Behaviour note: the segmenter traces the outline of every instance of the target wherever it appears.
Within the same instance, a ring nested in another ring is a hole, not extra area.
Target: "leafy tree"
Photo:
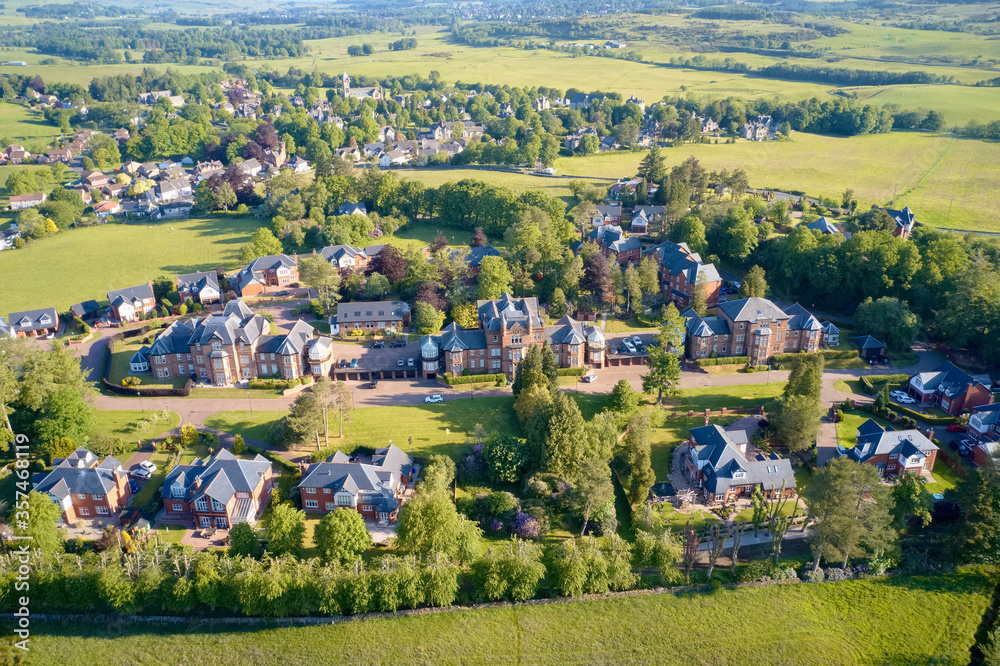
[[[610,467],[604,460],[594,459],[582,461],[575,475],[575,485],[572,495],[572,499],[576,512],[582,517],[581,536],[585,534],[590,520],[596,509],[610,503],[613,507],[614,497],[614,489],[612,484]]]
[[[897,484],[892,487],[893,511],[893,526],[900,531],[906,530],[909,526],[910,517],[916,518],[922,528],[930,524],[932,518],[933,498],[918,475],[910,473],[903,473],[899,478]]]
[[[460,518],[454,505],[443,492],[421,492],[401,507],[397,529],[397,546],[401,552],[422,557],[428,557],[440,553],[451,559],[476,555],[481,547],[481,532],[475,524]],[[467,562],[472,560],[462,559]]]
[[[38,434],[43,441],[51,442],[59,438],[67,438],[75,441],[79,441],[96,426],[96,420],[94,414],[94,409],[82,396],[69,386],[64,386],[56,391],[46,402],[43,416],[37,423]]]
[[[662,404],[663,393],[670,395],[675,394],[681,377],[680,363],[677,355],[673,350],[683,350],[686,329],[683,320],[672,302],[664,307],[662,324],[654,343],[648,347],[648,373],[642,376],[643,391],[647,393],[657,392],[657,404]]]
[[[970,473],[958,488],[956,497],[962,510],[962,520],[958,521],[952,537],[952,549],[958,561],[977,563],[996,563],[1000,557],[1000,486],[995,469],[977,468]]]
[[[474,303],[464,303],[453,306],[450,312],[451,319],[460,326],[467,329],[473,329],[477,328],[479,323],[478,318],[478,312]]]
[[[526,460],[523,442],[512,436],[504,433],[492,433],[486,441],[483,447],[483,452],[487,467],[488,474],[492,483],[518,483]]]
[[[242,455],[245,451],[246,447],[244,438],[239,434],[234,435],[234,442],[232,448],[232,452],[236,455]]]
[[[810,397],[818,402],[821,396],[822,382],[822,375],[825,363],[824,357],[817,354],[800,355],[793,361],[788,381],[783,392],[784,396],[791,396],[798,395]]]
[[[883,297],[873,301],[870,297],[859,305],[854,316],[855,331],[858,335],[869,334],[895,349],[908,350],[920,329],[921,323],[920,317],[912,312],[906,304],[897,298]]]
[[[232,526],[229,533],[229,542],[228,555],[233,558],[238,557],[253,557],[259,546],[256,534],[253,528],[248,523],[242,522]]]
[[[672,242],[679,243],[686,243],[691,251],[700,254],[705,252],[708,247],[705,226],[701,219],[692,214],[684,217],[672,226],[669,237]]]
[[[556,392],[552,398],[552,408],[548,426],[548,433],[543,444],[542,459],[545,470],[556,475],[567,475],[573,472],[582,459],[582,450],[586,443],[585,426],[580,410],[576,403],[564,393]]]
[[[820,420],[824,412],[823,407],[817,399],[803,395],[783,395],[773,400],[768,411],[768,415],[777,437],[790,451],[794,452],[806,450],[814,445],[820,429]]]
[[[278,556],[286,554],[297,555],[301,552],[305,532],[304,519],[304,512],[296,509],[289,504],[279,503],[273,507],[267,527],[268,544],[267,548],[268,552]]]
[[[63,542],[56,524],[61,518],[61,512],[58,506],[46,495],[32,490],[27,493],[27,506],[18,507],[15,503],[11,508],[7,522],[16,537],[29,538],[30,547],[49,554],[63,552]]]
[[[517,397],[524,391],[536,385],[550,388],[550,383],[545,375],[543,367],[541,349],[536,345],[532,345],[527,350],[521,361],[516,368],[512,388],[513,395]]]
[[[223,182],[214,193],[212,199],[214,207],[227,211],[237,203],[237,196],[228,182]]]
[[[323,407],[319,398],[315,392],[298,393],[291,406],[289,414],[286,418],[288,427],[301,441],[306,441],[310,438],[314,439],[317,449],[321,449],[320,434],[325,431],[326,421]]]
[[[876,468],[872,465],[858,463],[847,458],[834,458],[814,474],[812,482],[802,491],[809,509],[813,531],[808,539],[814,555],[813,569],[818,568],[821,556],[829,561],[841,560],[845,568],[850,558],[885,549],[895,540],[895,532],[891,529],[893,500],[890,488],[883,483]]]
[[[541,561],[541,552],[538,546],[532,543],[517,539],[513,539],[509,542],[491,549],[473,564],[474,578],[478,587],[487,600],[495,600],[507,597],[515,601],[523,601],[533,597],[537,592],[539,584],[544,577],[546,570]]]
[[[424,476],[421,485],[421,492],[426,492],[428,493],[447,490],[452,484],[455,478],[455,474],[456,468],[454,460],[450,457],[445,455],[431,455],[423,469]]]
[[[479,226],[474,229],[474,234],[470,242],[470,247],[483,247],[489,245],[488,238],[484,232],[483,227]]]
[[[392,284],[397,284],[402,281],[407,277],[407,269],[408,261],[400,252],[396,247],[387,244],[372,261],[371,266],[374,271],[386,276]]]
[[[649,492],[655,482],[655,476],[651,463],[651,445],[649,439],[649,424],[648,417],[641,415],[632,418],[629,431],[625,438],[625,448],[630,472],[626,494],[629,501],[633,506],[649,497]]]
[[[632,414],[638,407],[638,396],[632,388],[628,380],[622,378],[615,386],[610,395],[608,408],[613,411],[626,415]]]
[[[422,334],[432,334],[438,332],[442,327],[444,320],[444,314],[428,303],[422,302],[416,302],[414,306],[414,325],[418,332]]]
[[[198,443],[199,436],[194,424],[186,424],[180,428],[180,439],[181,445],[185,448],[190,448],[194,446]]]
[[[321,559],[325,562],[336,562],[346,566],[358,561],[362,553],[372,546],[372,540],[361,513],[349,508],[341,508],[328,513],[324,516],[316,527],[314,539]]]
[[[505,293],[510,291],[513,278],[506,261],[502,257],[492,256],[486,256],[480,263],[480,272],[478,278],[477,297],[484,300],[491,300],[499,298]]]
[[[704,317],[707,313],[708,306],[707,279],[703,273],[699,271],[692,293],[690,305],[693,310],[700,316]]]
[[[768,286],[765,277],[765,271],[755,264],[745,275],[740,288],[740,296],[744,298],[754,297],[765,298],[768,290]]]
[[[661,152],[659,147],[654,145],[643,158],[639,167],[639,174],[647,181],[654,183],[660,183],[666,174],[665,156]]]
[[[389,280],[384,276],[376,272],[369,275],[365,285],[365,294],[366,298],[376,299],[380,298],[389,292],[391,287]]]
[[[593,255],[584,265],[584,273],[579,286],[589,292],[597,299],[604,303],[611,303],[614,297],[611,288],[611,271],[607,259],[599,252]]]
[[[561,317],[567,314],[566,307],[567,307],[567,303],[564,291],[557,286],[553,291],[552,295],[549,300],[549,312],[556,317]]]
[[[250,242],[240,247],[239,260],[241,264],[248,264],[260,257],[281,254],[282,252],[282,247],[280,242],[269,229],[263,228],[259,228],[251,238]]]

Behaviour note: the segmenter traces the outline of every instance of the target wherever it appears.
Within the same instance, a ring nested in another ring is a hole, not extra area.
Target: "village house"
[[[340,509],[349,509],[358,511],[366,521],[384,523],[396,522],[400,505],[407,485],[414,476],[412,458],[396,446],[391,444],[384,448],[377,448],[369,463],[366,458],[353,458],[339,451],[323,462],[302,466],[302,478],[299,484],[300,499],[304,510],[308,513],[327,513]]]
[[[254,296],[264,293],[268,287],[285,287],[298,282],[299,278],[299,270],[297,258],[281,254],[260,257],[241,269],[237,275],[229,281],[230,285],[240,297]]]
[[[70,313],[74,316],[79,318],[85,322],[91,322],[97,319],[101,312],[101,308],[95,299],[74,304],[70,309]]]
[[[367,210],[364,203],[344,202],[338,209],[338,215],[353,215],[355,214],[367,216]]]
[[[9,202],[11,210],[21,210],[37,206],[43,204],[46,200],[48,196],[44,193],[32,193],[34,194],[17,195],[9,197]]]
[[[819,232],[824,235],[841,235],[846,239],[851,237],[850,233],[844,231],[842,227],[832,222],[824,217],[819,217],[818,219],[806,225],[808,229]]]
[[[107,292],[107,297],[113,317],[123,324],[140,320],[140,315],[145,316],[150,314],[155,307],[155,299],[151,280],[145,284],[111,291]]]
[[[34,337],[42,337],[57,334],[59,327],[59,317],[55,307],[10,313],[7,320],[9,326],[15,337],[19,338]]]
[[[489,245],[469,248],[463,255],[462,250],[456,250],[452,252],[452,258],[462,257],[468,266],[473,277],[478,276],[481,269],[481,263],[484,258],[491,256],[502,257],[502,253],[493,246]]]
[[[910,378],[907,392],[922,406],[933,405],[950,415],[955,416],[966,410],[992,403],[991,378],[987,375],[970,375],[949,362],[945,362],[934,371],[919,373]]]
[[[213,173],[222,171],[224,168],[221,162],[217,160],[213,160],[214,161],[201,162],[196,165],[193,170],[196,182],[200,183],[203,180],[208,177]]]
[[[236,169],[241,172],[247,173],[250,177],[255,178],[259,175],[263,167],[257,159],[251,158],[235,165]]]
[[[704,282],[707,307],[716,307],[721,293],[722,279],[714,264],[705,264],[698,253],[691,252],[686,243],[677,244],[666,241],[647,251],[647,255],[653,259],[657,266],[661,288],[665,296],[682,310],[690,306],[699,277]]]
[[[98,218],[104,219],[121,211],[122,209],[122,205],[120,201],[114,200],[100,202],[94,205],[93,210],[95,214]]]
[[[916,221],[914,212],[908,206],[901,210],[897,210],[885,208],[884,212],[897,223],[895,227],[892,231],[892,235],[903,238],[908,238],[911,234]]]
[[[99,189],[112,182],[110,177],[102,172],[98,171],[86,171],[81,176],[81,183],[90,190]]]
[[[194,302],[204,305],[221,302],[221,292],[216,271],[207,271],[175,276],[175,280],[180,304],[190,299]]]
[[[383,94],[380,87],[351,87],[351,79],[345,71],[342,78],[342,94],[345,99],[355,98],[363,100],[368,99],[379,101],[383,99]]]
[[[774,354],[818,351],[822,328],[818,320],[797,303],[783,310],[767,299],[754,297],[718,303],[716,316],[702,317],[691,311],[687,311],[687,353],[692,358],[748,356],[752,365],[764,365]]]
[[[868,419],[858,429],[856,436],[857,445],[848,451],[848,456],[856,462],[874,465],[883,477],[893,477],[905,473],[921,474],[933,470],[938,447],[916,429],[896,431],[890,426],[884,428],[872,419]]]
[[[587,234],[587,242],[597,244],[601,249],[602,254],[609,259],[613,259],[619,264],[638,263],[641,257],[641,243],[637,237],[627,237],[619,225],[601,225]]]
[[[758,453],[751,458],[747,457],[749,442],[748,431],[741,429],[728,431],[715,424],[689,429],[688,448],[684,454],[684,468],[686,479],[701,489],[706,500],[713,504],[726,504],[738,498],[751,496],[758,488],[767,498],[777,498],[782,495],[794,496],[796,492],[796,482],[790,461],[773,454]]]
[[[541,346],[545,340],[549,341],[561,367],[582,367],[589,364],[599,367],[604,366],[607,344],[602,330],[596,326],[583,324],[569,317],[563,317],[555,326],[545,327],[539,315],[537,297],[517,298],[505,294],[501,299],[477,301],[480,325],[478,329],[469,330],[452,323],[437,334],[424,336],[420,340],[422,377],[432,379],[438,375],[447,372],[457,376],[468,370],[475,374],[502,373],[513,379],[517,365],[524,357],[530,346]]]
[[[333,266],[339,269],[352,269],[356,270],[361,269],[367,266],[370,260],[364,249],[345,245],[338,245],[336,246],[326,246],[319,251],[320,255]]]
[[[175,466],[166,476],[161,491],[166,519],[170,521],[191,521],[195,527],[229,529],[239,523],[255,524],[270,500],[274,475],[271,463],[258,453],[252,460],[239,459],[226,449],[221,449],[209,460],[195,460],[192,464]]]
[[[982,443],[1000,440],[1000,403],[992,403],[985,405],[976,406],[972,408],[966,433],[973,441]]]
[[[79,447],[65,459],[53,461],[55,468],[33,487],[36,491],[45,494],[60,508],[62,522],[72,525],[79,519],[109,518],[117,514],[128,502],[131,497],[128,475],[118,460],[109,455],[102,461],[85,447]]]
[[[357,331],[372,332],[399,331],[405,326],[409,326],[411,314],[409,304],[401,301],[373,301],[371,302],[354,302],[340,303],[337,307],[337,313],[334,321],[341,332]]]
[[[72,159],[73,156],[71,151],[67,149],[54,148],[47,151],[47,155],[50,162],[60,161],[68,164]]]

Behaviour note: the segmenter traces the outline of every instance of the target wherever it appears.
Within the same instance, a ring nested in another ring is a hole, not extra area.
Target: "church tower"
[[[342,78],[342,90],[344,99],[349,98],[350,94],[350,77],[345,71]]]

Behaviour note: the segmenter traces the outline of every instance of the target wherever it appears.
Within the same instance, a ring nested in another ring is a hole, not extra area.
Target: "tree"
[[[408,261],[395,246],[387,245],[375,256],[370,265],[374,271],[386,276],[392,284],[397,284],[407,278],[407,269]]]
[[[234,206],[237,202],[237,197],[229,183],[224,181],[215,191],[212,198],[213,204],[215,208],[220,208],[225,211],[228,211],[230,207]]]
[[[610,503],[613,508],[614,498],[614,488],[612,484],[610,468],[606,461],[598,459],[589,459],[580,463],[575,475],[575,485],[572,498],[575,507],[582,519],[580,536],[584,535],[593,514],[598,508]]]
[[[908,530],[911,518],[915,519],[921,527],[925,527],[932,522],[933,498],[918,475],[904,472],[898,479],[897,484],[892,487],[893,510],[893,527],[899,531]]]
[[[241,264],[248,264],[260,257],[281,254],[282,252],[282,247],[280,242],[269,229],[263,228],[259,228],[251,238],[250,242],[240,247],[239,260]]]
[[[454,305],[450,312],[450,316],[453,321],[463,328],[468,329],[473,329],[477,328],[479,323],[478,316],[478,312],[474,303],[464,303]]]
[[[489,245],[489,241],[484,231],[483,227],[479,226],[474,228],[474,234],[470,242],[470,247],[483,247]]]
[[[501,257],[493,256],[487,256],[480,261],[480,272],[478,276],[477,297],[483,300],[492,300],[500,298],[503,294],[510,291],[513,278],[506,260]]]
[[[699,271],[692,294],[690,305],[696,314],[703,317],[706,316],[708,307],[707,279],[704,273]]]
[[[94,408],[84,400],[83,396],[70,387],[66,386],[58,389],[46,402],[44,409],[44,415],[36,424],[38,434],[43,441],[51,442],[59,438],[67,438],[74,441],[79,441],[95,427],[96,421],[94,414]]]
[[[662,394],[675,395],[681,376],[681,371],[678,352],[682,352],[686,330],[683,321],[673,302],[664,307],[662,324],[654,344],[647,347],[648,357],[648,372],[642,376],[643,391],[647,393],[657,392],[657,404],[662,404]]]
[[[47,495],[31,490],[27,495],[27,501],[20,500],[12,506],[7,522],[16,537],[24,538],[30,549],[36,549],[49,554],[63,552],[63,543],[56,523],[62,519],[60,508]],[[21,492],[27,491],[30,486],[22,481],[15,484]]]
[[[627,310],[631,311],[633,301],[641,304],[641,300],[643,295],[643,286],[639,273],[634,264],[629,263],[624,272],[623,278],[624,280],[624,287],[627,294]]]
[[[567,314],[567,303],[564,291],[557,286],[553,291],[549,301],[549,311],[552,316],[561,317]]]
[[[315,392],[302,392],[297,395],[290,408],[289,414],[286,418],[289,429],[297,436],[300,441],[305,441],[311,438],[314,439],[317,449],[321,448],[320,441],[320,435],[324,430],[325,421],[323,408]]]
[[[396,545],[403,553],[425,558],[440,553],[451,559],[460,559],[460,553],[464,551],[464,557],[471,557],[473,561],[481,548],[481,531],[475,524],[460,517],[454,505],[443,492],[421,492],[401,507],[398,521]]]
[[[314,539],[321,560],[325,562],[335,562],[347,567],[359,560],[362,553],[373,545],[372,539],[361,514],[351,508],[340,508],[326,514],[316,527]]]
[[[237,455],[241,455],[245,452],[246,446],[244,438],[239,434],[234,435],[234,442],[232,448],[232,452]]]
[[[629,430],[625,438],[625,447],[630,473],[626,490],[626,494],[629,501],[633,506],[647,499],[651,488],[655,482],[655,475],[651,463],[651,445],[649,439],[649,420],[645,415],[639,415],[632,419]]]
[[[744,298],[756,297],[759,298],[765,298],[768,290],[768,285],[765,278],[765,273],[763,269],[754,264],[745,275],[740,288],[740,296]]]
[[[842,566],[846,566],[850,558],[884,549],[894,541],[895,534],[891,527],[893,505],[890,487],[883,484],[877,469],[872,465],[858,463],[847,458],[834,458],[816,472],[811,483],[802,492],[809,509],[813,531],[808,539],[814,555],[813,570],[818,569],[821,557],[834,561],[842,561]]]
[[[256,553],[259,544],[254,529],[248,523],[242,522],[232,526],[229,533],[229,544],[228,553],[229,557],[251,557]]]
[[[542,459],[544,468],[547,472],[559,475],[568,475],[574,471],[582,459],[581,453],[586,442],[585,425],[580,411],[575,401],[562,392],[556,392],[552,397],[552,407],[548,425],[548,433],[543,444]]]
[[[286,554],[297,555],[301,552],[305,532],[304,519],[304,512],[296,509],[289,504],[279,503],[273,507],[267,527],[268,544],[267,548],[268,552],[278,556]]]
[[[854,316],[855,333],[859,335],[869,334],[883,342],[892,349],[909,350],[921,326],[920,317],[911,311],[905,302],[893,297],[883,297],[873,301],[870,297],[858,306]]]
[[[516,483],[520,480],[522,469],[527,462],[523,442],[512,436],[504,433],[493,433],[487,439],[483,447],[483,453],[489,477],[493,483]]]
[[[654,183],[660,183],[666,174],[665,157],[661,152],[659,147],[654,145],[647,153],[640,162],[639,173],[645,180]]]
[[[801,354],[793,361],[788,381],[783,392],[784,396],[800,395],[810,397],[818,402],[821,396],[822,382],[822,375],[825,363],[824,357],[817,354]]]
[[[824,412],[823,407],[817,399],[803,395],[795,395],[787,396],[783,395],[778,397],[772,402],[768,412],[769,419],[777,437],[790,451],[794,452],[806,450],[814,445],[820,429],[820,420]]]
[[[611,288],[611,273],[609,265],[604,255],[599,252],[593,255],[584,265],[584,273],[579,286],[589,292],[600,301],[606,303],[611,303],[613,299]]]
[[[454,460],[449,456],[437,454],[429,457],[428,462],[423,469],[423,479],[421,483],[421,492],[428,492],[447,491],[454,481],[456,468]]]
[[[952,536],[952,549],[957,561],[976,563],[996,563],[1000,557],[1000,483],[995,469],[975,468],[957,489],[956,498],[961,508],[962,516]]]
[[[337,297],[336,291],[340,284],[340,274],[321,254],[307,256],[299,261],[299,272],[301,281],[311,288],[317,290],[317,294],[323,301],[325,307],[329,308],[332,303],[336,301]]]
[[[180,428],[180,439],[181,445],[185,448],[190,448],[194,446],[198,443],[199,436],[194,424],[186,424]]]
[[[376,272],[369,275],[365,285],[365,294],[366,298],[376,299],[380,298],[389,292],[391,288],[388,278]]]
[[[672,226],[668,239],[675,243],[686,243],[690,250],[695,253],[704,253],[708,248],[705,225],[700,218],[692,214],[684,217]]]
[[[414,306],[414,325],[417,331],[422,334],[430,334],[437,333],[442,327],[444,320],[444,314],[428,303],[422,302],[416,302]]]
[[[608,407],[611,410],[624,415],[631,415],[638,407],[638,396],[633,390],[630,383],[627,379],[620,379],[611,392]]]

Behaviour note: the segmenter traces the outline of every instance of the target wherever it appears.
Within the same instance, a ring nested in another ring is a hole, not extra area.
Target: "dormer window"
[[[223,345],[219,342],[213,342],[212,345],[212,349],[215,350],[221,350]]]
[[[46,324],[46,325],[51,323],[51,318],[46,314],[45,314],[40,317],[39,322],[42,324]]]
[[[742,470],[738,470],[733,473],[733,478],[740,479],[745,477],[745,472]]]

